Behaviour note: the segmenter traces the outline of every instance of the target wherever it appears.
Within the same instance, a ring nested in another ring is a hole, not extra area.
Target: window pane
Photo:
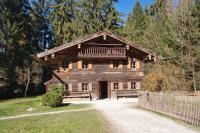
[[[119,83],[114,83],[114,90],[118,90],[119,88]]]
[[[131,62],[131,68],[134,69],[136,68],[136,63],[135,62]]]
[[[131,89],[136,89],[136,82],[131,82]]]
[[[62,67],[63,69],[67,69],[69,65],[69,61],[68,63],[66,59],[65,58],[62,62]]]
[[[113,63],[113,68],[118,68],[119,66],[119,62],[115,61]]]
[[[67,83],[65,86],[67,91],[69,91],[69,85]]]
[[[89,68],[88,67],[88,63],[87,62],[83,62],[82,64],[82,68],[85,69]]]
[[[82,83],[82,90],[84,91],[88,90],[88,83]]]

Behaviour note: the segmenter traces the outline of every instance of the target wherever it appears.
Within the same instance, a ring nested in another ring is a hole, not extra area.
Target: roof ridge
[[[126,39],[125,39],[120,36],[108,31],[100,31],[89,35],[87,35],[81,38],[81,37],[70,42],[67,42],[61,45],[42,52],[37,54],[37,57],[41,58],[42,57],[46,56],[55,52],[57,52],[70,47],[78,44],[95,38],[106,34],[107,35],[113,38],[126,44],[131,45],[131,46],[144,52],[152,55],[156,55],[156,54],[138,45],[134,44]]]

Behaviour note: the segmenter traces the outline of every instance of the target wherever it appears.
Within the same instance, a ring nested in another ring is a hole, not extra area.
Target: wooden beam
[[[45,56],[44,59],[46,62],[48,60],[48,56]]]
[[[126,45],[127,50],[129,50],[129,45]]]
[[[149,60],[153,59],[152,58],[151,55],[148,56]]]
[[[55,55],[53,54],[55,53],[51,54],[51,58],[54,59]]]
[[[78,44],[78,49],[81,49],[81,44]]]
[[[106,40],[107,36],[105,35],[103,35],[103,40]]]

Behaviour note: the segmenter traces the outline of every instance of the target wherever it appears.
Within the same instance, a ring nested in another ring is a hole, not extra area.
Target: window
[[[88,83],[82,83],[82,91],[87,91],[88,89]]]
[[[136,63],[137,62],[133,61],[131,63],[131,69],[136,69]]]
[[[62,63],[62,67],[65,71],[69,66],[69,61],[68,63],[66,59],[64,59]]]
[[[88,69],[88,62],[83,62],[82,65],[83,70],[84,69]]]
[[[131,82],[131,89],[134,90],[136,89],[136,82]]]
[[[114,83],[114,90],[118,90],[119,88],[119,83]]]
[[[67,84],[65,84],[65,87],[66,91],[69,91],[69,85]]]
[[[116,70],[119,66],[119,62],[115,61],[113,63],[113,68],[116,68]]]

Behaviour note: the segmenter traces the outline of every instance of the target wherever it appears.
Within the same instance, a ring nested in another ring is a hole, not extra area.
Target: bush
[[[64,96],[66,91],[65,90],[65,86],[61,84],[57,84],[59,85],[54,85],[50,86],[49,91],[43,96],[42,100],[42,104],[46,106],[55,107],[56,107],[61,104],[62,104],[63,96]]]
[[[181,91],[188,90],[188,84],[186,80],[185,79],[185,75],[181,72],[182,69],[173,64],[166,62],[159,62],[156,64],[152,65],[148,72],[144,78],[144,89],[148,91]]]

